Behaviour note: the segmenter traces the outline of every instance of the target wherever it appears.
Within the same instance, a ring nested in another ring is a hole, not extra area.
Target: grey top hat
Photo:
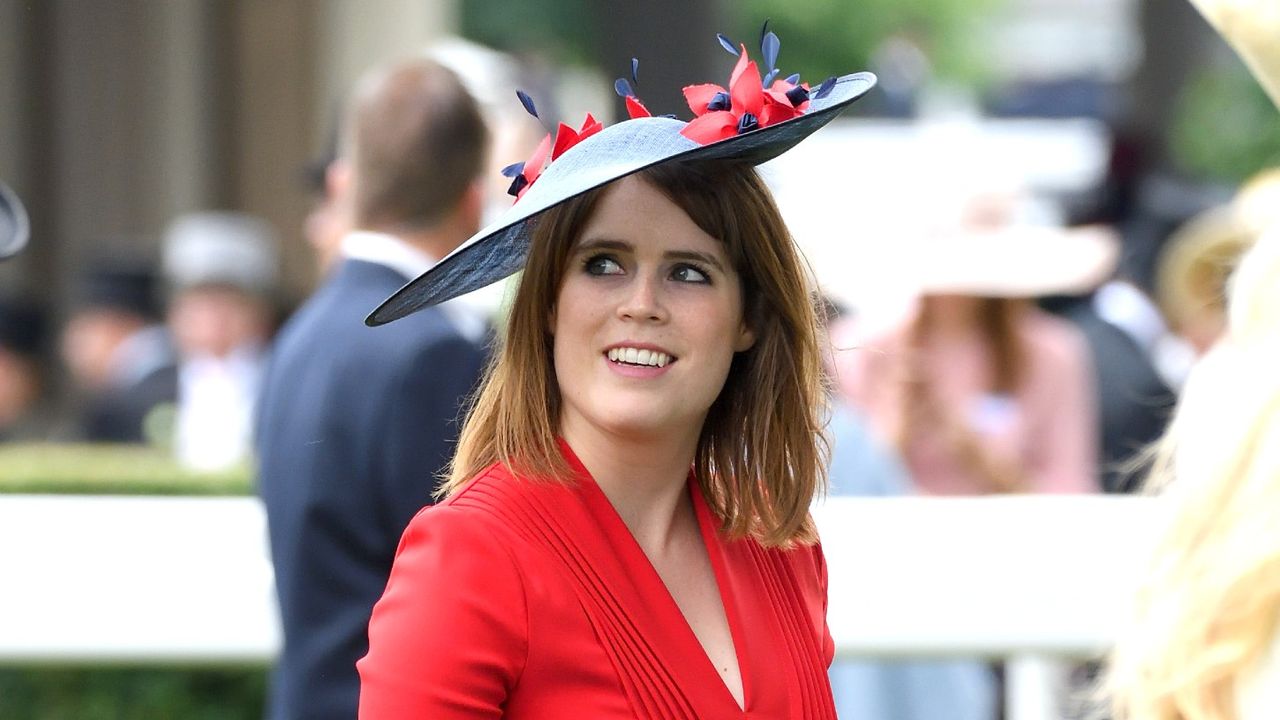
[[[17,254],[27,245],[30,233],[29,219],[25,209],[17,195],[5,183],[0,183],[0,262]]]
[[[742,111],[735,112],[736,134],[709,142],[700,142],[681,132],[694,125],[674,118],[641,116],[633,109],[633,118],[589,134],[583,131],[581,140],[542,166],[515,204],[494,222],[474,235],[425,273],[409,282],[375,309],[365,320],[369,326],[381,325],[496,282],[520,270],[526,261],[533,221],[538,215],[576,196],[661,163],[679,161],[729,160],[757,164],[773,159],[822,127],[875,85],[875,75],[863,72],[827,80],[811,94],[793,77],[773,83],[773,96],[791,98],[798,109],[793,117],[770,124],[755,125],[757,118]],[[754,63],[747,63],[745,46],[740,53],[722,38],[722,45],[740,57],[730,91],[720,92],[694,122],[702,120],[709,111],[727,112],[739,96],[737,87],[745,66],[753,83],[759,75]],[[771,67],[776,56],[776,36],[770,48],[767,34],[762,46],[770,66],[768,80],[777,74]],[[618,85],[619,93],[628,95],[628,106],[648,114],[630,93],[630,86],[622,79]],[[559,146],[566,131],[578,140],[577,133],[562,125],[554,141]],[[522,95],[521,99],[533,113],[530,101]],[[686,97],[701,86],[686,88]]]

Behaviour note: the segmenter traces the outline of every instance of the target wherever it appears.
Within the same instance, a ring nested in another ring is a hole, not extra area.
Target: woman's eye
[[[672,273],[672,279],[681,282],[709,284],[710,280],[707,274],[698,268],[690,265],[680,265],[675,268]]]
[[[613,275],[620,274],[622,271],[620,264],[610,257],[606,256],[594,256],[587,259],[584,264],[587,273],[593,275]]]

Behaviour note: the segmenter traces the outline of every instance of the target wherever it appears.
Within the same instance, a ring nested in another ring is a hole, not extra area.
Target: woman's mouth
[[[619,364],[646,367],[664,367],[668,364],[674,362],[675,358],[664,352],[642,348],[621,346],[608,349],[606,355],[610,361]]]

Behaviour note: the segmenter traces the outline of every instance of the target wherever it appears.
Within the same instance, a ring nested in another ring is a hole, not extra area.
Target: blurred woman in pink
[[[912,259],[911,275],[920,296],[909,318],[886,332],[867,337],[845,328],[834,331],[840,391],[863,411],[882,440],[899,449],[919,490],[927,494],[960,495],[1018,492],[1072,493],[1096,490],[1098,423],[1092,367],[1083,336],[1073,326],[1033,307],[1030,297],[1086,291],[1104,279],[1115,263],[1117,248],[1113,237],[1100,230],[1069,230],[1014,221],[1018,207],[1009,195],[988,194],[969,197],[954,231],[934,233],[905,254]]]

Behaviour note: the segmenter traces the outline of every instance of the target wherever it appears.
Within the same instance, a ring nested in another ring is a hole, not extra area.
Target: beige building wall
[[[65,309],[73,275],[97,257],[155,259],[166,224],[179,213],[204,209],[234,209],[262,215],[276,227],[284,241],[285,296],[301,299],[315,282],[313,264],[299,229],[309,205],[301,169],[327,143],[338,104],[348,85],[369,65],[415,49],[456,26],[454,0],[0,0],[0,177],[20,193],[33,215],[33,245],[23,257],[0,267],[0,290],[38,296],[57,312]]]

